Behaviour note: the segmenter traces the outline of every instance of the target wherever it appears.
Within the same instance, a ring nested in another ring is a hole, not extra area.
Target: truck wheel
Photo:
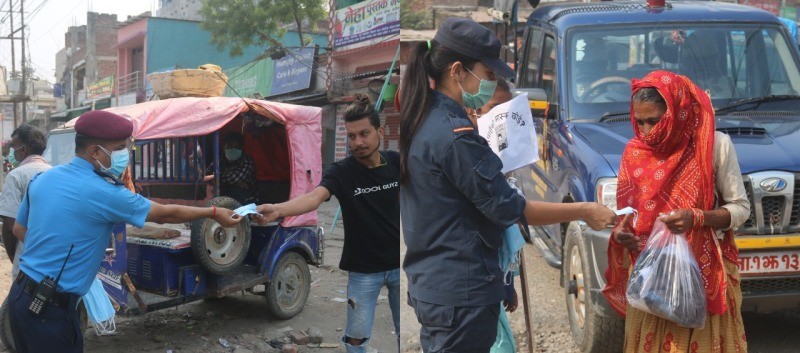
[[[11,353],[15,353],[16,349],[14,345],[13,337],[11,329],[10,320],[8,313],[8,299],[6,298],[0,307],[0,338],[6,350]],[[86,330],[88,327],[88,315],[85,309],[83,302],[80,302],[78,308],[79,321],[82,334],[85,335]]]
[[[624,319],[613,317],[600,316],[594,309],[596,303],[592,302],[590,287],[593,282],[592,277],[592,267],[585,252],[580,240],[581,230],[577,222],[572,222],[567,229],[565,241],[563,262],[564,266],[562,271],[569,322],[574,341],[583,353],[621,352],[624,338]]]
[[[293,252],[287,252],[281,256],[274,270],[272,280],[266,284],[265,295],[270,313],[275,317],[279,319],[289,319],[295,316],[301,312],[305,305],[310,291],[310,273],[307,262],[300,254]]]
[[[225,274],[241,265],[246,257],[251,237],[251,231],[248,219],[244,219],[236,227],[228,228],[223,227],[213,219],[204,218],[192,221],[191,232],[191,249],[196,260],[203,269],[214,274]],[[229,197],[218,197],[209,201],[206,206],[214,206],[235,209],[241,206],[237,201]]]

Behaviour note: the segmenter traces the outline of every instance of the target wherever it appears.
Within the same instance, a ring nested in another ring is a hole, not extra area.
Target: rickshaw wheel
[[[274,270],[272,278],[270,282],[266,283],[266,288],[265,295],[271,315],[279,319],[289,319],[295,316],[301,312],[305,305],[310,291],[310,272],[305,258],[296,252],[287,252],[281,256]]]
[[[15,353],[16,349],[14,344],[8,312],[8,299],[6,298],[0,307],[0,336],[3,345],[8,352]],[[88,327],[88,315],[82,301],[78,305],[78,316],[80,324],[81,333],[85,338],[85,333]]]
[[[191,234],[191,248],[195,259],[203,269],[214,274],[225,274],[241,265],[245,259],[250,244],[251,232],[249,221],[247,217],[234,228],[224,228],[213,219],[205,218],[192,221]],[[229,197],[218,197],[209,201],[206,206],[214,206],[235,209],[241,206],[237,201]]]

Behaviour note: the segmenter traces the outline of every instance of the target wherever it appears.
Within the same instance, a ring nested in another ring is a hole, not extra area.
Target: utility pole
[[[25,44],[26,40],[25,33],[24,10],[24,0],[20,0],[20,4],[21,38],[21,57],[22,55],[21,66],[22,73],[21,80],[21,94],[19,95],[23,98],[22,105],[22,117],[21,122],[24,123],[27,121],[27,109],[26,88],[27,72],[26,63]]]
[[[15,45],[13,37],[15,32],[13,25],[14,21],[13,20],[13,1],[9,1],[10,30],[10,35],[9,35],[11,43],[12,72],[11,77],[15,78],[16,73],[15,54]],[[14,99],[13,106],[13,113],[14,121],[13,125],[15,129],[18,121],[17,103],[16,99]]]

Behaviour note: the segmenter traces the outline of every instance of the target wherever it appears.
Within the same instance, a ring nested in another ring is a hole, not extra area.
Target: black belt
[[[34,280],[22,271],[20,270],[17,277],[15,281],[23,287],[23,291],[29,295],[33,296],[39,283]],[[69,308],[70,303],[73,299],[77,299],[77,295],[69,293],[56,292],[53,300],[48,303],[60,308]]]

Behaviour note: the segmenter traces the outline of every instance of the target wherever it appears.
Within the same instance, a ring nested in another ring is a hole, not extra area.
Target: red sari
[[[617,199],[618,209],[630,206],[640,212],[630,228],[635,235],[646,242],[658,214],[680,209],[714,210],[715,204],[714,194],[715,188],[713,160],[715,117],[709,96],[686,77],[665,71],[654,71],[641,80],[632,81],[633,92],[645,87],[656,88],[666,102],[667,111],[646,137],[640,132],[631,113],[632,123],[635,134],[623,152],[618,180]],[[703,329],[688,329],[628,305],[625,294],[631,265],[636,261],[639,253],[630,253],[612,238],[608,250],[607,285],[603,292],[612,307],[626,319],[624,352],[658,352],[681,353],[704,352],[718,353],[747,351],[746,338],[739,308],[742,300],[737,263],[738,254],[731,231],[727,232],[724,240],[718,242],[715,232],[711,227],[695,225],[685,235],[701,271],[709,315]]]
[[[714,210],[714,189],[713,151],[715,127],[714,112],[709,96],[686,77],[665,71],[654,71],[641,80],[633,80],[633,92],[645,87],[656,88],[666,102],[667,110],[663,117],[647,136],[643,136],[631,115],[635,137],[628,143],[622,156],[618,181],[617,204],[619,209],[630,206],[639,211],[638,217],[631,227],[635,235],[646,241],[656,218],[662,213],[668,213],[673,210],[696,208],[702,210]],[[726,313],[726,277],[722,257],[737,263],[737,252],[730,233],[722,243],[718,245],[714,230],[710,227],[696,226],[687,231],[686,236],[700,268],[706,293],[708,311],[713,314]],[[631,254],[611,237],[608,252],[609,265],[606,273],[607,285],[603,292],[614,309],[624,317],[627,305],[625,294],[628,278],[628,266],[636,261],[638,254]]]

